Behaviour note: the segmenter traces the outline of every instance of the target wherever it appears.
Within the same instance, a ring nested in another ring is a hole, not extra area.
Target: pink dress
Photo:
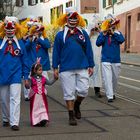
[[[32,126],[37,124],[43,120],[47,120],[47,121],[49,120],[48,109],[48,104],[45,92],[46,92],[45,86],[46,82],[46,78],[42,76],[43,77],[37,77],[39,78],[33,77],[31,77],[31,90],[29,95],[30,97],[30,116],[31,124]]]

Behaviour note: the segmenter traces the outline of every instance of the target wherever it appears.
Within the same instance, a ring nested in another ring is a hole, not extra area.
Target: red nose
[[[6,29],[13,29],[14,28],[12,22],[8,22],[6,26]]]

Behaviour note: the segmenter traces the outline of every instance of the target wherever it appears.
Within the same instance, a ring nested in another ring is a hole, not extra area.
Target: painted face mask
[[[15,26],[15,22],[13,21],[6,21],[5,24],[5,29],[4,27],[6,35],[8,38],[12,38],[15,34],[16,31]]]
[[[78,13],[76,12],[70,12],[72,13],[68,13],[67,16],[67,25],[72,28],[76,27],[78,23]]]

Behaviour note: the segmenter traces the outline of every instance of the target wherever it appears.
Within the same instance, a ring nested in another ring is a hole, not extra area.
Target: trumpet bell
[[[102,32],[107,31],[110,27],[110,21],[108,20],[106,20],[102,22],[101,26],[101,30]]]

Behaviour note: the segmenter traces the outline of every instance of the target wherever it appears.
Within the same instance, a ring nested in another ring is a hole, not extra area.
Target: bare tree
[[[13,16],[15,5],[16,7],[15,2],[15,0],[0,0],[0,19],[3,19],[6,15]]]

